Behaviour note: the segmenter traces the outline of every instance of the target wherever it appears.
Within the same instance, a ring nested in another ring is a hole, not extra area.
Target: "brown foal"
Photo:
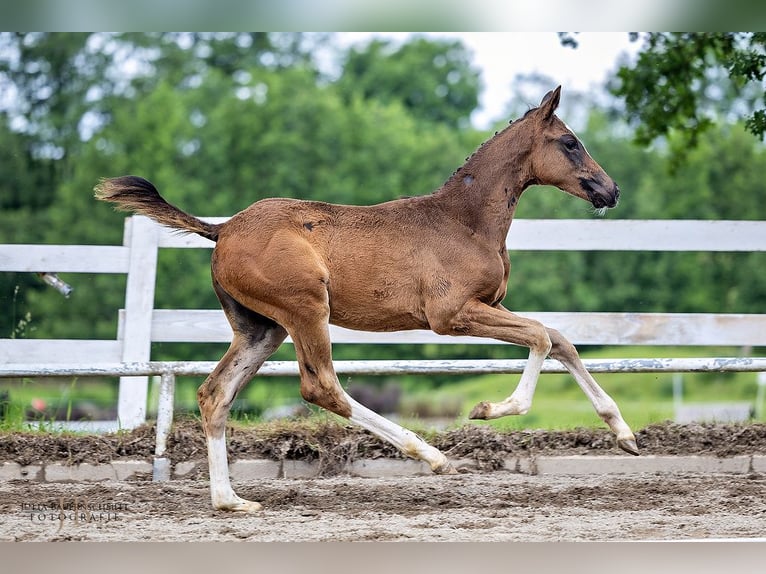
[[[529,358],[515,392],[499,403],[479,402],[469,416],[478,420],[528,412],[543,361],[547,355],[564,363],[593,404],[597,412],[615,434],[621,449],[638,455],[635,438],[614,401],[602,390],[584,367],[574,346],[558,332],[532,320],[514,315],[502,306],[511,265],[505,242],[520,195],[531,185],[551,185],[590,202],[597,209],[616,206],[620,189],[589,154],[569,128],[554,114],[560,99],[560,87],[546,94],[540,105],[483,144],[438,190],[428,195],[395,200],[372,206],[350,206],[279,198],[260,200],[222,224],[207,223],[168,204],[149,181],[131,176],[103,180],[96,188],[96,198],[116,203],[119,208],[143,214],[168,227],[199,234],[216,242],[212,257],[213,286],[234,333],[231,346],[197,393],[207,442],[213,507],[220,509],[250,511],[261,509],[260,504],[237,497],[230,484],[225,443],[225,425],[234,397],[289,334],[294,343],[300,370],[302,396],[308,401],[355,422],[415,458],[425,460],[437,474],[455,472],[446,457],[415,434],[374,413],[350,397],[340,385],[333,367],[328,323],[366,331],[429,329],[441,334],[487,337],[530,348]]]

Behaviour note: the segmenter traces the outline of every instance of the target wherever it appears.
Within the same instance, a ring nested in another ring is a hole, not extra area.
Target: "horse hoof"
[[[454,475],[459,473],[455,468],[450,462],[446,462],[446,463],[438,467],[432,469],[435,474],[442,475]]]
[[[633,437],[629,439],[624,439],[618,440],[617,444],[622,450],[630,454],[637,456],[639,455],[639,453],[636,441]]]
[[[225,511],[247,513],[255,513],[261,511],[263,507],[260,503],[243,499],[239,499],[234,502],[220,504],[216,505],[216,509]]]
[[[477,404],[471,411],[468,418],[474,420],[485,420],[489,418],[491,407],[489,402],[484,401]]]

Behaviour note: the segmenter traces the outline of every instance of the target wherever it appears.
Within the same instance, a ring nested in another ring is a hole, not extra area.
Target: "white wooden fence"
[[[211,248],[214,243],[195,235],[178,235],[141,216],[127,218],[122,246],[40,245],[0,245],[0,272],[114,273],[127,275],[125,306],[119,313],[118,332],[114,340],[74,340],[0,339],[0,377],[120,375],[118,421],[93,423],[98,428],[132,428],[145,422],[149,375],[162,375],[158,424],[157,456],[161,456],[172,416],[174,376],[179,375],[207,375],[216,362],[152,362],[151,342],[228,342],[232,334],[221,310],[153,309],[159,248]],[[766,251],[766,221],[622,220],[515,220],[506,244],[513,251]],[[630,345],[766,347],[766,314],[668,313],[554,313],[523,313],[561,331],[578,345]],[[513,373],[522,371],[525,360],[418,361],[397,360],[393,361],[337,361],[338,374],[459,373]],[[586,366],[594,372],[697,371],[766,371],[766,357],[702,357],[679,359],[586,360]],[[416,344],[492,343],[484,339],[439,336],[429,331],[370,333],[331,328],[333,343]],[[298,374],[296,362],[267,362],[258,375]],[[543,372],[565,372],[557,361],[547,360]],[[221,221],[225,218],[207,218],[211,221]]]

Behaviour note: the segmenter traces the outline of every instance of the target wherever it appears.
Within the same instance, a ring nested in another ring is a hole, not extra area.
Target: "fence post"
[[[158,405],[156,427],[156,435],[155,456],[153,464],[153,481],[157,482],[170,480],[170,460],[164,456],[167,446],[167,439],[170,432],[173,419],[175,375],[171,372],[163,372],[161,376],[160,389],[158,400]]]
[[[150,360],[151,340],[151,322],[154,300],[159,234],[159,227],[149,219],[143,216],[133,216],[126,220],[124,244],[130,248],[130,260],[127,278],[124,322],[121,334],[123,348],[122,361],[127,363],[146,361]],[[118,408],[118,422],[121,429],[131,429],[145,423],[148,392],[148,376],[120,377]]]

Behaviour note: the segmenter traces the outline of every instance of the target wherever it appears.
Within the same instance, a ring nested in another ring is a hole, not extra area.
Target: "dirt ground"
[[[187,541],[589,541],[741,538],[766,537],[766,474],[716,474],[568,476],[525,475],[496,470],[507,454],[614,454],[614,440],[603,430],[495,432],[487,427],[471,426],[427,437],[453,457],[471,457],[477,462],[474,472],[459,475],[404,478],[357,478],[337,474],[343,463],[358,457],[397,456],[388,446],[364,432],[337,424],[309,422],[248,429],[230,428],[230,457],[319,460],[323,477],[311,479],[271,479],[233,485],[241,496],[263,502],[265,510],[252,516],[213,511],[209,502],[208,483],[205,476],[159,484],[148,481],[81,483],[0,482],[0,541]],[[43,461],[102,462],[123,458],[152,458],[154,429],[145,427],[129,433],[90,437],[15,433],[0,434],[0,460],[26,464]],[[636,434],[644,454],[700,454],[722,456],[766,453],[766,425],[676,425],[671,423],[647,427]],[[174,462],[204,458],[204,445],[198,423],[189,421],[177,424],[169,442],[169,455]]]
[[[584,541],[750,538],[766,536],[766,479],[765,475],[593,476],[584,477],[532,476],[497,471],[451,476],[370,479],[341,476],[310,479],[272,479],[253,484],[234,484],[242,496],[262,501],[265,508],[260,514],[244,515],[219,512],[210,509],[207,481],[189,480],[160,484],[148,482],[81,484],[10,482],[0,484],[0,540],[5,541],[414,541]]]

